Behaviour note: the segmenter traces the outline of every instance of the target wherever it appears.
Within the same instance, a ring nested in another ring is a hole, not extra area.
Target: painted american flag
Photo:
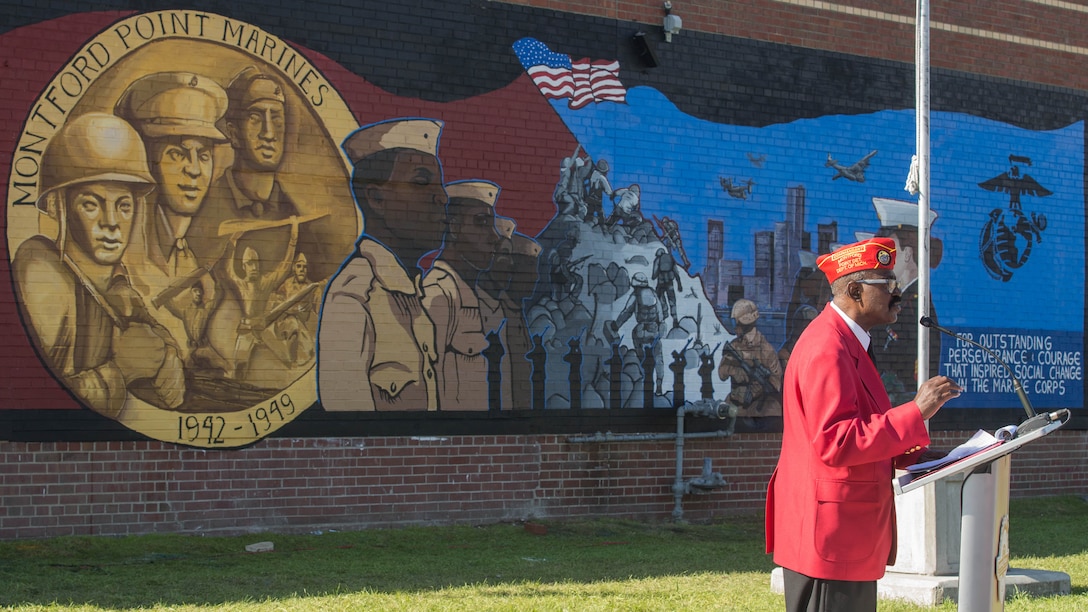
[[[575,62],[567,55],[553,52],[544,44],[534,38],[523,38],[514,43],[513,48],[521,63],[540,91],[547,99],[560,99],[569,98],[568,105],[570,109],[579,109],[592,102],[608,101],[625,104],[627,91],[618,78],[619,60],[603,60],[591,61],[585,58]]]

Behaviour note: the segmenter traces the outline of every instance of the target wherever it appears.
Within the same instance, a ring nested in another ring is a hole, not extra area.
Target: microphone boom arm
[[[927,316],[923,316],[918,323],[925,327],[934,329],[940,332],[977,347],[983,350],[991,356],[1006,369],[1012,380],[1014,390],[1017,395],[1022,406],[1029,419],[1033,418],[1037,416],[1029,400],[1021,382],[1012,369],[997,353],[990,349],[971,339],[960,335],[939,325]]]

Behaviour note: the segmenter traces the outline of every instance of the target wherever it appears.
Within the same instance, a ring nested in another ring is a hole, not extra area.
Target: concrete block
[[[958,589],[959,577],[955,575],[940,576],[889,572],[878,583],[878,597],[882,599],[893,599],[906,601],[923,606],[936,606],[947,600],[958,603]],[[1053,571],[1015,568],[1010,568],[1006,575],[1006,599],[1013,597],[1018,591],[1036,597],[1045,597],[1057,595],[1068,595],[1071,591],[1071,582],[1068,574]],[[772,571],[770,584],[772,593],[784,593],[783,577],[781,568],[776,568]]]

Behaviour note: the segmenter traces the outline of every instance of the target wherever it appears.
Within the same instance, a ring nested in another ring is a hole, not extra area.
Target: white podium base
[[[908,601],[917,605],[936,606],[947,600],[958,602],[958,585],[959,579],[958,575],[940,576],[888,572],[878,583],[878,597],[882,599],[892,599]],[[1009,568],[1005,577],[1007,599],[1013,597],[1018,591],[1033,596],[1040,597],[1071,594],[1070,576],[1066,573],[1043,570]],[[784,593],[782,572],[781,568],[775,568],[771,575],[771,590],[775,593]]]

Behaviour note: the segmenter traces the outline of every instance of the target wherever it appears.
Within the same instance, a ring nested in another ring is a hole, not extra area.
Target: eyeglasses
[[[879,278],[877,279],[862,279],[855,281],[860,284],[877,285],[885,285],[886,289],[889,293],[893,293],[900,289],[900,284],[896,278]]]

